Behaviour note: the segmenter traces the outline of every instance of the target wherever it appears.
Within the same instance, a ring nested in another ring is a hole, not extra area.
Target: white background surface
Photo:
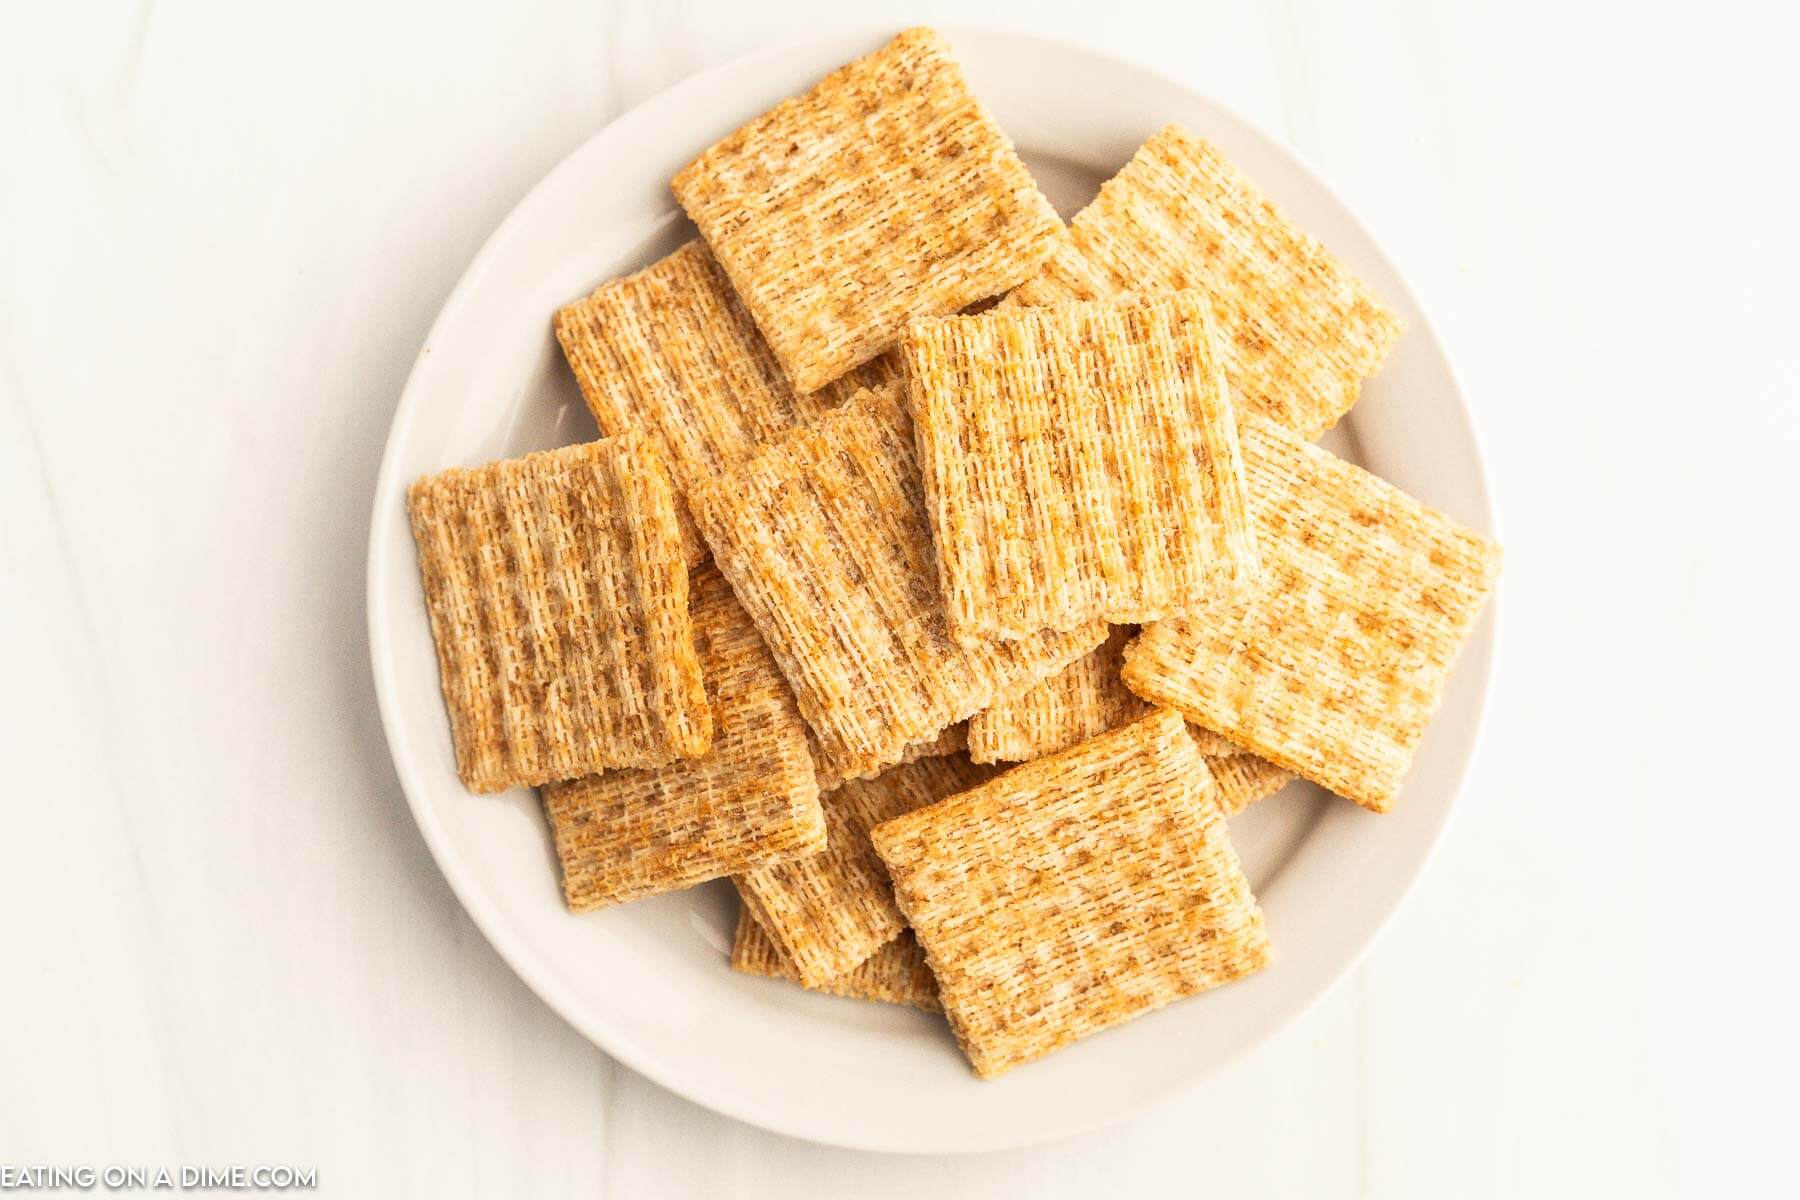
[[[330,1195],[931,1196],[1156,1194],[1445,1196],[1727,1194],[1792,1186],[1795,734],[1800,711],[1800,245],[1793,17],[1719,5],[1670,16],[1578,6],[1030,4],[995,6],[984,21],[1081,40],[1177,77],[1223,100],[1298,148],[1362,215],[1415,285],[1459,366],[1486,443],[1508,559],[1489,723],[1445,844],[1365,966],[1287,1033],[1183,1099],[1109,1133],[1035,1150],[955,1160],[879,1158],[806,1146],[711,1115],[610,1064],[520,985],[462,915],[412,827],[373,712],[362,613],[367,502],[390,413],[430,320],[480,242],[531,184],[598,125],[701,66],[850,24],[973,19],[963,5],[685,4],[393,5],[8,6],[0,17],[0,928],[0,1163],[313,1165]]]

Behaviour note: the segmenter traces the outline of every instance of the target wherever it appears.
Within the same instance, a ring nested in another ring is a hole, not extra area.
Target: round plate
[[[942,1019],[900,1007],[832,998],[727,969],[736,898],[724,882],[580,917],[564,910],[550,840],[533,792],[477,797],[459,786],[402,495],[417,476],[598,436],[550,332],[553,312],[603,281],[646,265],[694,234],[667,190],[670,177],[711,142],[889,36],[877,33],[831,39],[736,62],[688,80],[612,123],[556,168],[514,210],[468,268],[423,347],[394,419],[374,500],[368,578],[374,680],[395,765],[425,840],[471,917],[521,977],[574,1026],[623,1063],[703,1105],[785,1134],[849,1147],[910,1152],[977,1151],[1050,1140],[1107,1123],[1189,1085],[1262,1041],[1320,997],[1363,951],[1419,871],[1450,807],[1477,728],[1493,646],[1490,616],[1465,652],[1394,813],[1380,817],[1300,784],[1232,821],[1238,848],[1266,914],[1277,960],[1258,977],[1174,1005],[987,1083],[970,1074]],[[1006,33],[948,30],[970,79],[1066,217],[1160,125],[1178,121],[1215,142],[1299,222],[1338,253],[1407,319],[1410,329],[1329,445],[1479,530],[1491,525],[1479,451],[1449,363],[1412,295],[1362,226],[1292,154],[1227,110],[1181,86],[1083,49]]]

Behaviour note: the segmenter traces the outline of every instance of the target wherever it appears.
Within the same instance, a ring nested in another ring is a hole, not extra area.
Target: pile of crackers
[[[1401,320],[1210,145],[1179,126],[1164,128],[1065,227],[937,34],[915,28],[749,123],[696,158],[671,185],[700,235],[665,258],[564,307],[554,329],[604,438],[418,481],[407,496],[460,777],[472,792],[541,787],[570,909],[583,912],[729,876],[743,901],[731,966],[836,994],[942,1011],[978,1074],[992,1076],[1164,1004],[1260,971],[1272,960],[1265,922],[1233,847],[1227,818],[1301,776],[1376,813],[1387,811],[1499,569],[1498,547],[1311,442],[1341,418],[1403,330]]]

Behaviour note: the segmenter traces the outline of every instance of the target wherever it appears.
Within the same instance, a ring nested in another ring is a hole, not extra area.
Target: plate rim
[[[395,774],[435,864],[466,913],[501,959],[555,1013],[603,1052],[676,1095],[749,1125],[810,1142],[881,1153],[936,1154],[1019,1148],[1090,1134],[1183,1095],[1285,1031],[1338,988],[1387,929],[1433,862],[1485,736],[1499,633],[1500,594],[1497,587],[1454,668],[1476,675],[1475,717],[1467,751],[1446,783],[1447,798],[1410,875],[1325,984],[1263,1031],[1172,1087],[1147,1092],[1134,1101],[1039,1132],[952,1147],[826,1136],[711,1094],[669,1071],[649,1052],[582,1003],[549,964],[514,937],[497,904],[477,882],[416,783],[400,721],[396,658],[387,648],[385,625],[388,567],[380,553],[385,499],[395,495],[398,449],[421,407],[423,367],[442,330],[453,323],[540,195],[554,188],[592,144],[622,129],[656,120],[690,93],[762,63],[857,38],[886,37],[907,26],[876,22],[763,48],[710,66],[647,97],[585,137],[517,199],[464,268],[426,333],[391,418],[372,498],[365,564],[367,635],[377,705]],[[1420,320],[1407,336],[1431,341],[1453,385],[1440,402],[1455,405],[1474,451],[1473,508],[1468,522],[1497,538],[1499,533],[1484,444],[1455,363],[1414,289],[1354,207],[1289,143],[1201,89],[1122,55],[1062,38],[976,23],[934,24],[954,43],[959,35],[1081,55],[1103,65],[1181,91],[1224,114],[1260,139],[1294,171],[1332,199],[1375,257],[1387,268]]]

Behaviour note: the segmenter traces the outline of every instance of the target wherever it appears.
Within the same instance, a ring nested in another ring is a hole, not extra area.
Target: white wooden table
[[[1036,1150],[955,1160],[880,1158],[807,1146],[711,1115],[610,1063],[520,985],[462,914],[415,831],[385,754],[366,663],[362,565],[368,500],[388,419],[429,321],[480,242],[531,183],[604,121],[697,69],[753,50],[858,24],[971,20],[960,4],[684,3],[255,5],[168,0],[156,6],[15,5],[0,11],[0,937],[0,1164],[292,1164],[316,1169],[324,1195],[907,1196],[1168,1194],[1444,1197],[1767,1192],[1791,1139],[1800,641],[1800,235],[1793,125],[1800,108],[1792,15],[1709,5],[1676,17],[1548,2],[1467,9],[1413,0],[1350,12],[1337,5],[1004,3],[978,19],[1091,43],[1198,86],[1290,141],[1351,201],[1416,285],[1460,367],[1485,439],[1509,555],[1501,597],[1499,670],[1484,738],[1446,842],[1365,966],[1304,1020],[1190,1096],[1112,1132]]]

